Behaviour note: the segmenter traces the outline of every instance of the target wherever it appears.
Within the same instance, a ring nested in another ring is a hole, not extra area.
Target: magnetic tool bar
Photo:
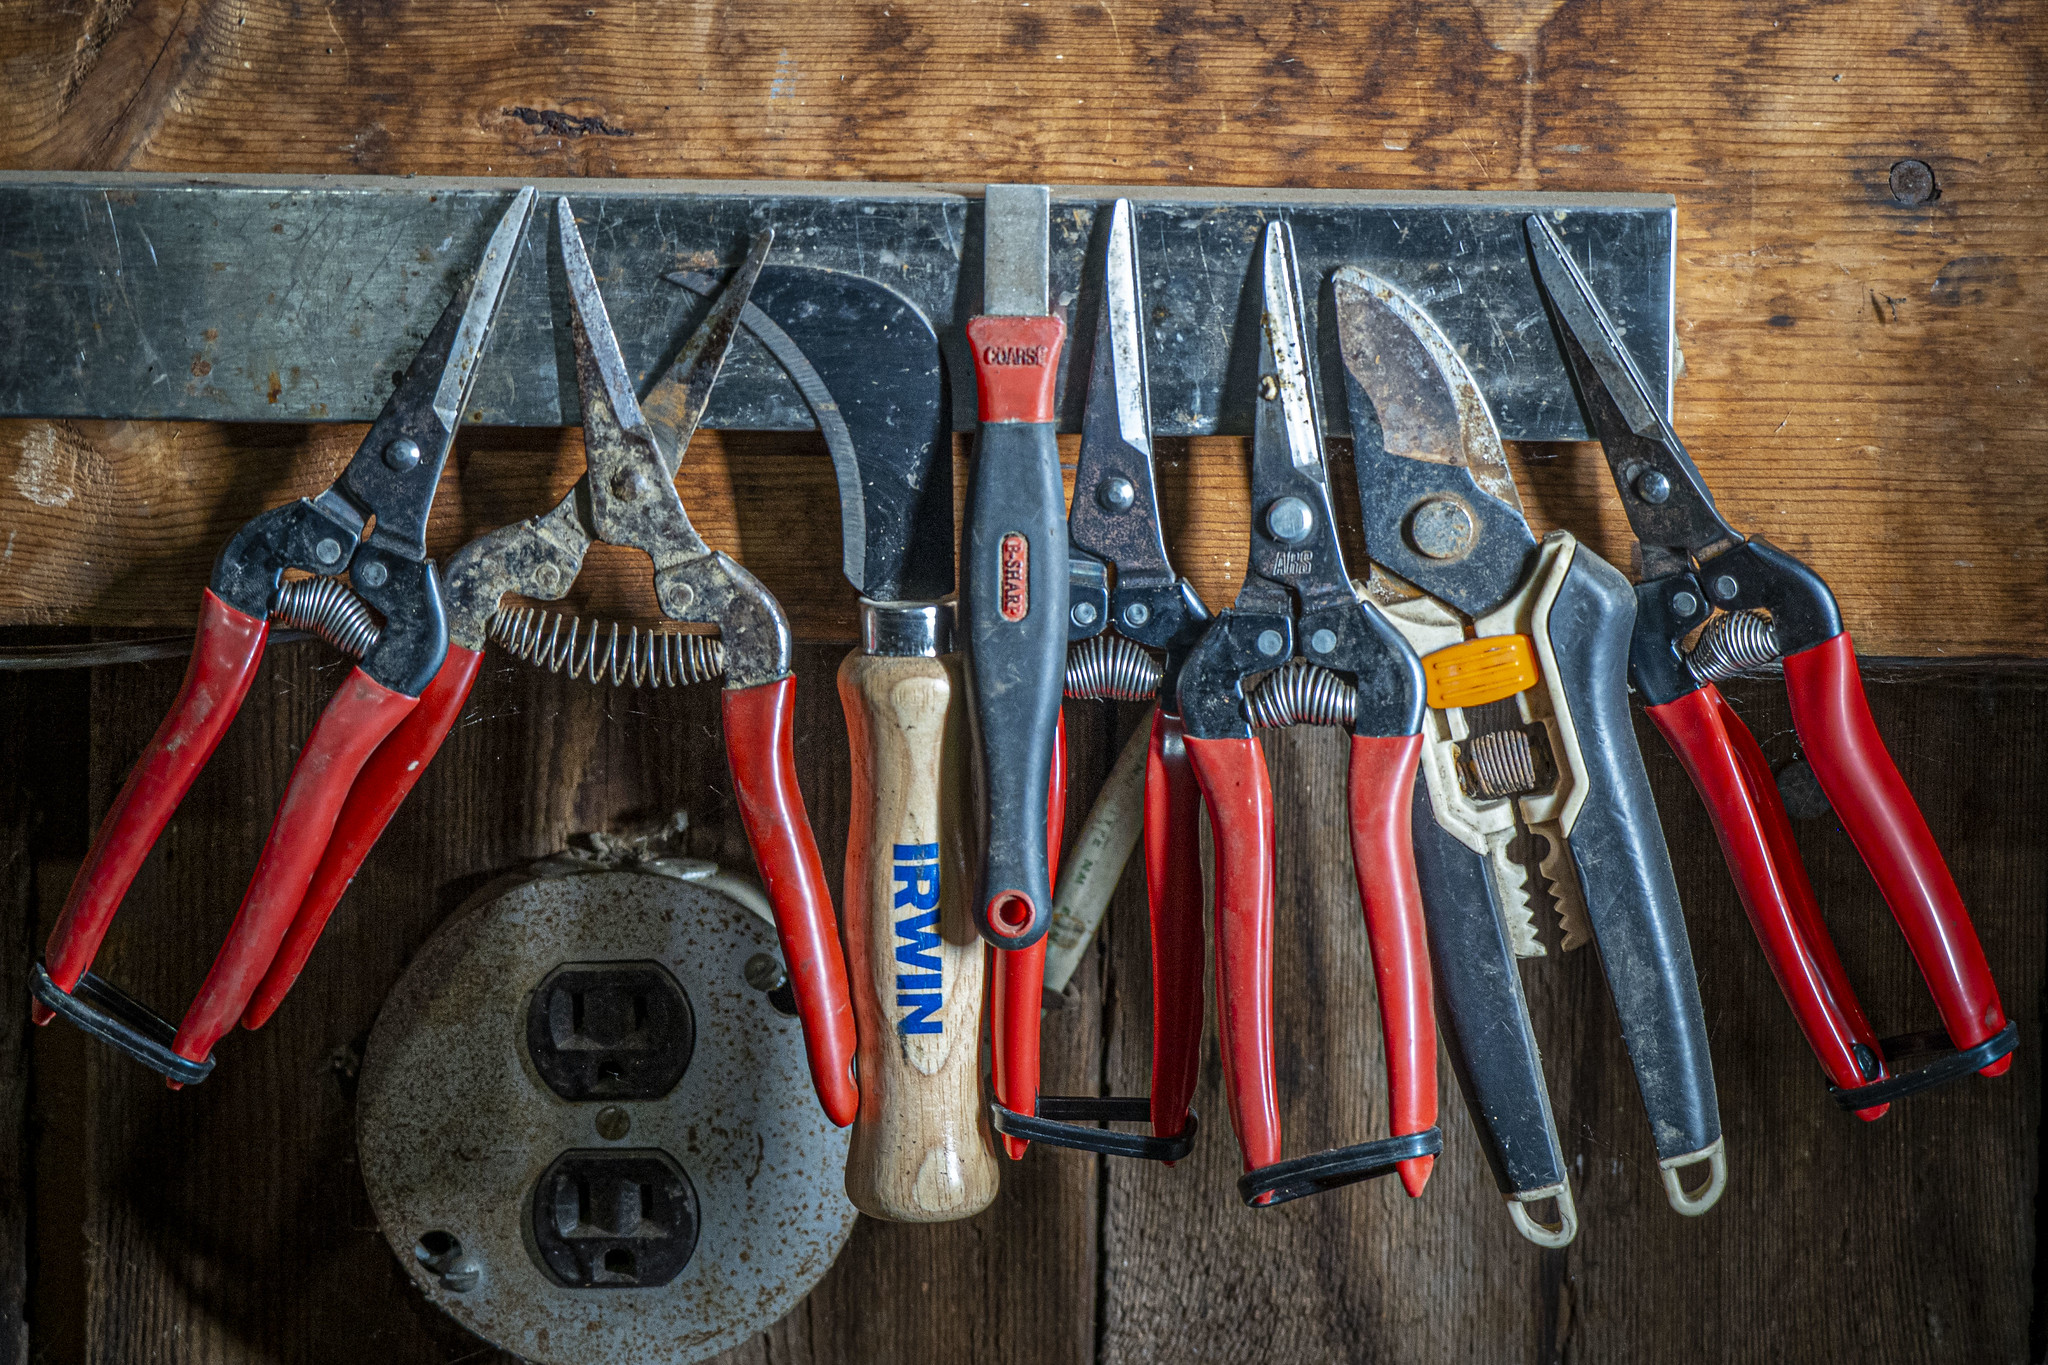
[[[498,179],[237,176],[196,179],[143,174],[4,172],[0,190],[0,416],[299,422],[370,422],[518,181]],[[1154,435],[1250,434],[1257,365],[1240,310],[1266,221],[1288,219],[1304,280],[1324,280],[1339,266],[1365,267],[1416,298],[1459,346],[1507,440],[1589,440],[1528,256],[1521,218],[1532,210],[1553,218],[1617,323],[1654,393],[1669,395],[1675,231],[1670,196],[1139,189],[1053,187],[1048,290],[1054,314],[1071,313],[1082,291],[1095,216],[1127,196],[1136,218]],[[534,181],[542,197],[573,192],[629,367],[642,385],[672,358],[656,351],[691,328],[709,303],[662,277],[731,263],[755,231],[776,228],[778,261],[863,275],[900,292],[932,322],[947,349],[954,429],[974,427],[973,380],[962,329],[983,298],[981,189],[836,182]],[[576,378],[544,259],[516,269],[468,420],[490,424],[555,427],[578,423]],[[743,335],[703,422],[714,429],[804,430],[814,422],[779,364]],[[1063,348],[1057,415],[1061,431],[1080,431],[1087,346]],[[1324,336],[1325,288],[1303,298],[1309,337]],[[1334,345],[1320,346],[1324,392],[1342,393]],[[1341,403],[1323,414],[1330,435],[1349,433]],[[543,233],[524,243],[523,257],[545,252]]]

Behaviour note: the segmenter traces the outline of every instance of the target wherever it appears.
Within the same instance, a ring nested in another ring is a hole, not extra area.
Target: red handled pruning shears
[[[1143,837],[1153,965],[1154,1050],[1150,1098],[1038,1096],[1039,1020],[1047,941],[1014,951],[998,949],[994,1008],[998,1065],[993,1121],[1014,1156],[1028,1139],[1109,1154],[1175,1161],[1191,1150],[1197,1126],[1190,1105],[1197,1079],[1203,1012],[1203,890],[1198,841],[1201,795],[1187,757],[1176,695],[1182,666],[1210,618],[1191,585],[1174,572],[1167,557],[1154,478],[1134,228],[1130,203],[1119,199],[1109,213],[1097,323],[1074,496],[1069,518],[1068,697],[1138,700],[1157,695],[1146,769]],[[1150,1118],[1153,1137],[1116,1133],[1093,1127],[1091,1121],[1143,1121]],[[1063,781],[1055,782],[1050,807],[1064,807]]]
[[[1970,1073],[1996,1076],[2008,1069],[2018,1030],[2004,1015],[1981,945],[1946,864],[1871,719],[1852,645],[1828,585],[1800,560],[1727,524],[1604,309],[1551,224],[1534,215],[1525,220],[1537,271],[1591,428],[1599,437],[1643,558],[1630,682],[1701,792],[1765,956],[1843,1106],[1867,1120],[1882,1116],[1891,1101]],[[1857,1001],[1821,917],[1772,774],[1756,740],[1720,695],[1715,681],[1781,658],[1795,730],[1819,783],[1892,910],[1936,1002],[1947,1036],[1878,1039]],[[1891,1068],[1900,1054],[1938,1050],[1936,1058],[1902,1075]]]
[[[1409,833],[1425,700],[1422,669],[1414,651],[1376,607],[1355,598],[1337,538],[1291,237],[1285,221],[1267,226],[1260,269],[1261,331],[1252,474],[1253,512],[1247,575],[1235,604],[1212,622],[1186,662],[1178,688],[1189,755],[1211,815],[1216,863],[1217,994],[1226,1089],[1247,1170],[1238,1187],[1247,1204],[1265,1206],[1398,1170],[1409,1194],[1420,1194],[1442,1142],[1437,1118],[1437,1044],[1423,915]],[[1246,680],[1302,658],[1356,685],[1348,790],[1352,847],[1373,958],[1386,1052],[1393,1137],[1283,1162],[1272,1046],[1272,950],[1275,902],[1273,808],[1270,779],[1245,696]]]
[[[451,300],[340,478],[321,494],[269,511],[246,524],[222,550],[203,598],[198,638],[178,698],[108,811],[31,979],[38,1024],[60,1015],[180,1084],[201,1081],[213,1070],[213,1044],[240,1019],[255,1028],[268,1011],[244,1013],[292,924],[358,773],[416,707],[449,652],[440,590],[423,541],[433,496],[467,403],[536,193],[528,187],[518,192],[493,231],[474,276]],[[254,678],[272,619],[305,625],[361,655],[304,744],[227,942],[178,1028],[88,969],[139,868],[238,710]],[[317,576],[287,583],[288,570]]]
[[[673,485],[681,456],[700,420],[773,237],[763,232],[704,320],[645,398],[637,400],[567,198],[556,200],[557,230],[571,305],[587,472],[551,511],[478,537],[449,559],[442,572],[451,642],[448,663],[407,725],[418,732],[406,751],[431,755],[455,721],[476,677],[493,618],[507,593],[554,601],[569,592],[592,542],[631,546],[652,558],[657,599],[670,619],[718,627],[718,637],[686,637],[693,647],[674,652],[672,681],[700,681],[723,675],[722,718],[740,812],[775,915],[820,1100],[832,1121],[845,1126],[859,1108],[852,1072],[855,1038],[847,976],[828,890],[794,771],[791,636],[782,608],[752,575],[731,558],[708,547],[692,526]],[[400,771],[403,754],[379,755],[370,768],[381,780],[358,785],[341,817],[349,839],[372,843],[423,765]],[[282,997],[347,881],[323,865],[308,906],[258,1003]]]

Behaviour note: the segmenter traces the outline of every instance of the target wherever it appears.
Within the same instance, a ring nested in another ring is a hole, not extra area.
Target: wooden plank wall
[[[574,174],[1671,192],[1679,199],[1678,337],[1687,364],[1676,389],[1681,425],[1732,518],[1811,559],[1835,584],[1857,639],[1879,655],[2040,655],[2048,588],[2048,497],[2028,457],[2044,439],[2040,378],[2042,114],[2048,35],[2031,0],[1669,0],[1245,5],[1004,0],[1000,3],[720,4],[261,3],[257,0],[3,0],[0,45],[9,117],[0,121],[0,161],[12,167],[209,172]],[[319,481],[352,434],[10,423],[0,437],[0,622],[139,624],[189,620],[203,568],[246,506]],[[816,633],[851,635],[851,597],[832,573],[837,522],[818,462],[756,460],[776,444],[746,443],[735,459],[707,440],[683,491]],[[499,523],[499,483],[518,514],[544,503],[525,491],[540,472],[565,487],[576,461],[543,433],[468,443],[506,456],[464,461],[442,520],[452,541]],[[1624,563],[1627,543],[1599,462],[1578,451],[1526,485],[1538,526],[1564,523]],[[1211,597],[1228,597],[1239,532],[1204,516],[1175,524],[1176,550]],[[1940,197],[1910,206],[1892,198],[1888,171],[1904,157],[1932,166]],[[1226,443],[1184,477],[1227,490],[1241,457]],[[764,530],[791,508],[817,531],[802,551]]]
[[[532,5],[0,0],[0,162],[21,168],[1082,180],[1185,184],[1667,190],[1680,198],[1680,422],[1732,517],[1807,556],[1833,580],[1866,651],[1934,657],[2039,656],[2044,570],[2038,194],[2048,25],[2025,0],[1364,3],[1350,6],[1189,4]],[[1653,735],[1644,744],[1688,906],[1732,1152],[1729,1195],[1697,1223],[1666,1209],[1596,963],[1581,953],[1526,968],[1585,1221],[1570,1250],[1541,1254],[1510,1231],[1447,1080],[1446,1156],[1422,1201],[1364,1188],[1255,1215],[1240,1208],[1212,1038],[1206,1046],[1198,1152],[1172,1172],[1034,1151],[983,1217],[935,1229],[862,1224],[836,1267],[798,1312],[732,1359],[812,1362],[1901,1360],[2022,1362],[2048,1355],[2036,1274],[2048,694],[2025,673],[1917,672],[1873,687],[1878,717],[1952,859],[2024,1043],[2011,1075],[1905,1105],[1870,1127],[1834,1112],[1754,946],[1694,796]],[[177,1096],[63,1029],[22,1040],[20,977],[99,815],[176,689],[178,664],[0,678],[0,1361],[425,1362],[492,1358],[409,1290],[375,1227],[353,1162],[353,1055],[406,958],[472,887],[585,831],[688,809],[697,853],[745,865],[709,694],[606,692],[496,662],[273,1025],[225,1044],[219,1078]],[[12,625],[160,626],[186,621],[215,546],[246,514],[320,478],[353,431],[0,424],[0,621]],[[1381,1130],[1378,1042],[1343,837],[1335,737],[1299,732],[1272,743],[1281,807],[1280,1062],[1290,1152]],[[159,1003],[190,997],[238,897],[300,739],[340,673],[335,657],[310,644],[281,649],[134,893],[103,959],[110,974]],[[684,492],[704,524],[791,602],[802,634],[800,775],[836,891],[848,762],[830,680],[851,621],[822,464],[750,437],[704,444]],[[1047,1089],[1142,1091],[1149,1040],[1141,890],[1128,878],[1073,1008],[1047,1022]],[[1845,838],[1823,819],[1800,833],[1851,973],[1886,1032],[1932,1019],[1917,977]],[[449,541],[532,510],[576,473],[573,438],[489,432],[463,440],[442,508]],[[1242,525],[1236,445],[1170,452],[1176,552],[1218,600]],[[1597,459],[1575,448],[1521,453],[1536,520],[1568,524],[1625,562],[1625,541]],[[1077,820],[1137,708],[1070,707]],[[1775,761],[1792,754],[1788,717],[1772,683],[1732,689]],[[1929,205],[1895,204],[1886,174],[1902,156],[1929,161],[1943,190]],[[622,564],[592,600],[630,605]],[[787,535],[789,508],[822,534]]]
[[[1253,1361],[2030,1360],[2043,1346],[2034,1279],[2047,848],[2037,835],[2048,778],[2048,692],[2026,680],[1926,677],[1876,688],[1877,715],[1953,861],[2026,1046],[2003,1081],[1970,1083],[1863,1126],[1835,1109],[1764,967],[1685,777],[1646,727],[1642,736],[1686,899],[1731,1152],[1729,1193],[1703,1220],[1669,1211],[1597,961],[1582,952],[1525,967],[1584,1224],[1572,1248],[1542,1253],[1513,1234],[1447,1078],[1444,1154],[1425,1197],[1411,1203],[1386,1182],[1255,1214],[1240,1207],[1212,1024],[1196,1106],[1206,1122],[1194,1156],[1172,1170],[1034,1150],[980,1218],[927,1229],[862,1221],[842,1258],[800,1310],[732,1361]],[[509,664],[491,664],[447,747],[370,861],[287,1006],[267,1029],[224,1041],[217,1077],[183,1094],[60,1027],[33,1037],[33,1223],[0,1204],[16,1284],[26,1248],[36,1360],[425,1363],[476,1358],[466,1336],[412,1291],[374,1224],[353,1158],[353,1062],[385,993],[433,926],[481,882],[590,828],[618,828],[677,807],[690,811],[693,853],[745,866],[745,843],[728,796],[710,693],[604,691]],[[1341,824],[1341,742],[1335,733],[1294,732],[1270,745],[1282,793],[1279,1060],[1290,1153],[1385,1131],[1377,1019]],[[246,710],[145,871],[101,959],[107,973],[155,1002],[186,1000],[203,976],[304,733],[342,666],[312,644],[281,648],[264,667]],[[180,668],[165,662],[10,688],[10,713],[59,722],[29,729],[15,778],[43,832],[1,826],[0,868],[35,859],[45,933],[87,832],[174,693]],[[1131,873],[1070,1007],[1046,1022],[1048,1091],[1143,1093],[1149,1056],[1149,986],[1140,877]],[[1801,826],[1802,841],[1850,971],[1883,1030],[1932,1019],[1912,965],[1846,839],[1825,819]],[[836,893],[846,816],[844,730],[829,681],[841,646],[802,650],[799,770]],[[1141,708],[1069,707],[1077,818]],[[1732,696],[1777,762],[1790,755],[1789,721],[1775,683],[1740,683]],[[89,793],[65,774],[80,744],[61,718],[91,706]],[[13,963],[25,961],[26,915],[13,920]]]

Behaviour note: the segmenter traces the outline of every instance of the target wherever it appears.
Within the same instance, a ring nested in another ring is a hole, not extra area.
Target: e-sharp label
[[[1005,620],[1015,622],[1023,619],[1029,611],[1029,541],[1021,533],[1009,532],[1000,541],[999,612]]]
[[[895,888],[892,914],[896,939],[896,1005],[905,1012],[896,1026],[903,1035],[944,1033],[945,987],[942,962],[938,954],[942,941],[938,928],[940,884],[939,844],[894,844],[893,869]]]

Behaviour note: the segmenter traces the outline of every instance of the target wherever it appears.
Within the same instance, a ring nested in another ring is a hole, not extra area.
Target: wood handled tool
[[[1006,1022],[998,1054],[1015,1059],[992,1111],[1005,1136],[1111,1154],[1174,1162],[1191,1150],[1197,1126],[1190,1105],[1197,1077],[1203,1010],[1203,900],[1199,845],[1200,795],[1183,743],[1177,692],[1182,666],[1210,619],[1192,586],[1174,571],[1167,557],[1154,477],[1135,230],[1130,203],[1115,201],[1103,232],[1099,300],[1074,501],[1068,519],[1069,579],[1067,697],[1136,700],[1159,697],[1145,753],[1143,820],[1153,971],[1154,1054],[1150,1097],[1041,1096],[1036,1092],[1040,1017],[1026,1006],[1042,989],[1020,965],[999,977],[998,1015]],[[1109,1132],[1095,1122],[1150,1119],[1151,1137]]]
[[[268,511],[243,527],[220,553],[203,600],[199,636],[178,698],[103,821],[30,981],[37,1024],[59,1015],[179,1084],[201,1081],[213,1070],[213,1045],[239,1020],[254,1028],[269,1014],[258,986],[294,955],[288,939],[323,857],[344,856],[349,877],[370,845],[347,838],[344,805],[354,784],[372,788],[394,809],[406,790],[372,756],[410,741],[407,727],[452,657],[439,582],[425,552],[425,530],[436,488],[464,414],[537,192],[528,187],[513,195],[470,278],[446,307],[342,475],[323,493]],[[179,1028],[88,969],[140,866],[231,722],[252,683],[272,620],[312,630],[360,657],[305,742],[228,938]],[[316,576],[286,582],[289,570]],[[407,758],[423,765],[432,748]]]
[[[1490,411],[1459,351],[1415,301],[1378,276],[1347,266],[1332,281],[1366,545],[1380,570],[1372,593],[1421,655],[1429,705],[1423,766],[1430,818],[1417,835],[1424,903],[1456,1071],[1513,1219],[1525,1236],[1548,1246],[1569,1241],[1577,1221],[1517,967],[1518,956],[1540,956],[1524,871],[1508,852],[1520,828],[1540,837],[1547,850],[1541,864],[1565,926],[1565,948],[1597,944],[1671,1200],[1680,1213],[1702,1213],[1719,1198],[1727,1170],[1704,1020],[1673,872],[1627,708],[1624,665],[1634,607],[1622,576],[1563,531],[1538,542],[1528,528]],[[1702,1162],[1708,1174],[1688,1190],[1680,1176]],[[1551,1199],[1557,1216],[1540,1222],[1530,1209]]]
[[[961,568],[968,700],[979,762],[976,782],[982,861],[974,914],[982,936],[1000,949],[1021,950],[1036,946],[1049,928],[1052,896],[1047,836],[1053,803],[1051,782],[1066,655],[1069,572],[1053,397],[1066,324],[1048,311],[1050,195],[1045,186],[991,185],[984,201],[984,312],[966,324],[976,372],[980,422],[971,471]]]
[[[1981,944],[1949,869],[1871,718],[1851,641],[1827,583],[1800,560],[1728,524],[1604,308],[1553,225],[1532,214],[1525,222],[1538,277],[1590,427],[1599,439],[1643,560],[1628,669],[1631,684],[1705,800],[1727,862],[1764,954],[1839,1103],[1869,1121],[1881,1116],[1892,1101],[1976,1072],[1991,1078],[2008,1070],[2018,1028],[2005,1015]],[[1938,1008],[1941,1030],[1880,1039],[1865,1016],[1832,943],[1804,869],[1773,774],[1753,736],[1718,692],[1716,680],[1781,659],[1795,731],[1821,787],[1892,911]],[[1923,1061],[1901,1073],[1894,1064],[1913,1053]]]
[[[1420,1194],[1443,1142],[1437,1121],[1436,1036],[1423,918],[1410,837],[1410,792],[1422,743],[1424,684],[1416,654],[1378,608],[1355,597],[1338,542],[1291,233],[1283,220],[1268,224],[1254,281],[1260,292],[1259,401],[1253,440],[1252,521],[1247,574],[1235,604],[1212,621],[1184,666],[1179,689],[1188,750],[1211,819],[1216,865],[1216,989],[1226,1090],[1246,1169],[1238,1188],[1246,1204],[1263,1207],[1397,1171],[1409,1195]],[[1275,908],[1273,794],[1262,747],[1252,728],[1293,723],[1347,724],[1351,731],[1348,811],[1356,874],[1374,968],[1386,1054],[1392,1137],[1283,1162],[1272,1027],[1272,945]],[[1348,688],[1351,703],[1341,716],[1319,704],[1330,691],[1324,678]],[[1246,682],[1263,673],[1261,692],[1247,698]]]
[[[765,271],[753,298],[809,363],[810,383],[827,395],[819,417],[834,464],[841,507],[843,573],[861,594],[862,647],[845,659],[837,675],[852,755],[852,799],[842,899],[843,925],[858,1035],[860,1101],[846,1167],[846,1193],[864,1213],[891,1220],[925,1222],[970,1217],[994,1199],[1000,1174],[981,1094],[979,1052],[986,951],[974,925],[964,825],[967,735],[958,657],[953,651],[953,487],[945,389],[937,337],[929,321],[899,293],[856,275],[805,266]]]

